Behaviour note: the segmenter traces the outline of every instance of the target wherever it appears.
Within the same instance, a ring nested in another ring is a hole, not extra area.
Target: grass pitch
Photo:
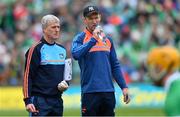
[[[115,111],[116,114],[114,115],[119,116],[165,116],[163,111],[162,109],[144,108],[117,108]],[[28,116],[28,113],[24,110],[0,110],[0,116],[7,116],[5,117],[10,116]],[[68,109],[64,109],[64,116],[78,116],[82,115],[80,113],[80,109],[76,109],[72,108],[74,109],[66,108]]]

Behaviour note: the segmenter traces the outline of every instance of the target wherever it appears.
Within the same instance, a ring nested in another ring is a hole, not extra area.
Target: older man
[[[66,49],[61,45],[57,43],[56,42],[57,38],[58,40],[60,36],[60,21],[56,16],[52,15],[47,15],[43,17],[41,21],[42,24],[43,36],[39,43],[33,45],[26,53],[26,59],[24,77],[23,89],[24,97],[24,101],[26,106],[26,110],[30,112],[30,115],[35,116],[62,116],[63,114],[63,101],[61,97],[63,91],[67,89],[68,87],[67,83],[63,80],[64,68],[64,63],[66,56]],[[58,83],[63,84],[58,87]]]

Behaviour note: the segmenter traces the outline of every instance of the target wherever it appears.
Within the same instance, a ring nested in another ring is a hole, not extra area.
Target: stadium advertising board
[[[116,86],[116,106],[119,107],[143,107],[162,108],[164,104],[165,94],[164,90],[161,88],[157,87],[147,84],[131,84],[129,86],[131,97],[131,103],[130,103],[127,105],[122,102],[122,94],[120,88]],[[24,107],[22,91],[21,87],[0,87],[0,106],[2,110],[15,109],[24,109]],[[63,94],[64,104],[65,108],[80,108],[80,87],[78,86],[72,86]]]

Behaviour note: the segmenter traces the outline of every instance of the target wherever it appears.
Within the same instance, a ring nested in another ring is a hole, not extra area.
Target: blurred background
[[[148,77],[146,70],[145,60],[148,52],[151,48],[164,45],[171,45],[180,50],[180,0],[95,0],[19,0],[1,0],[0,3],[0,115],[27,115],[24,107],[22,89],[21,90],[22,84],[24,67],[25,53],[30,46],[41,39],[42,33],[40,21],[43,16],[50,13],[55,15],[61,19],[61,36],[59,42],[66,47],[68,53],[68,57],[71,57],[70,49],[73,37],[79,32],[83,30],[84,26],[82,20],[82,9],[88,5],[97,5],[102,13],[102,20],[101,24],[106,34],[112,36],[115,46],[117,54],[122,66],[122,70],[129,87],[132,99],[130,105],[124,105],[122,102],[122,97],[120,88],[115,83],[117,104],[116,115],[120,116],[121,115],[141,115],[145,116],[148,115],[155,116],[159,115],[164,116],[163,108],[165,96],[165,92],[163,88],[154,86]],[[73,79],[71,83],[71,87],[63,94],[65,110],[65,115],[80,115],[80,70],[77,62],[73,60]]]

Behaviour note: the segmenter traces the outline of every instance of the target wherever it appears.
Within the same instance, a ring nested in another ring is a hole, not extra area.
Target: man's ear
[[[101,14],[98,14],[98,16],[101,22],[101,16],[102,18]]]
[[[42,29],[42,32],[45,33],[45,29]]]

